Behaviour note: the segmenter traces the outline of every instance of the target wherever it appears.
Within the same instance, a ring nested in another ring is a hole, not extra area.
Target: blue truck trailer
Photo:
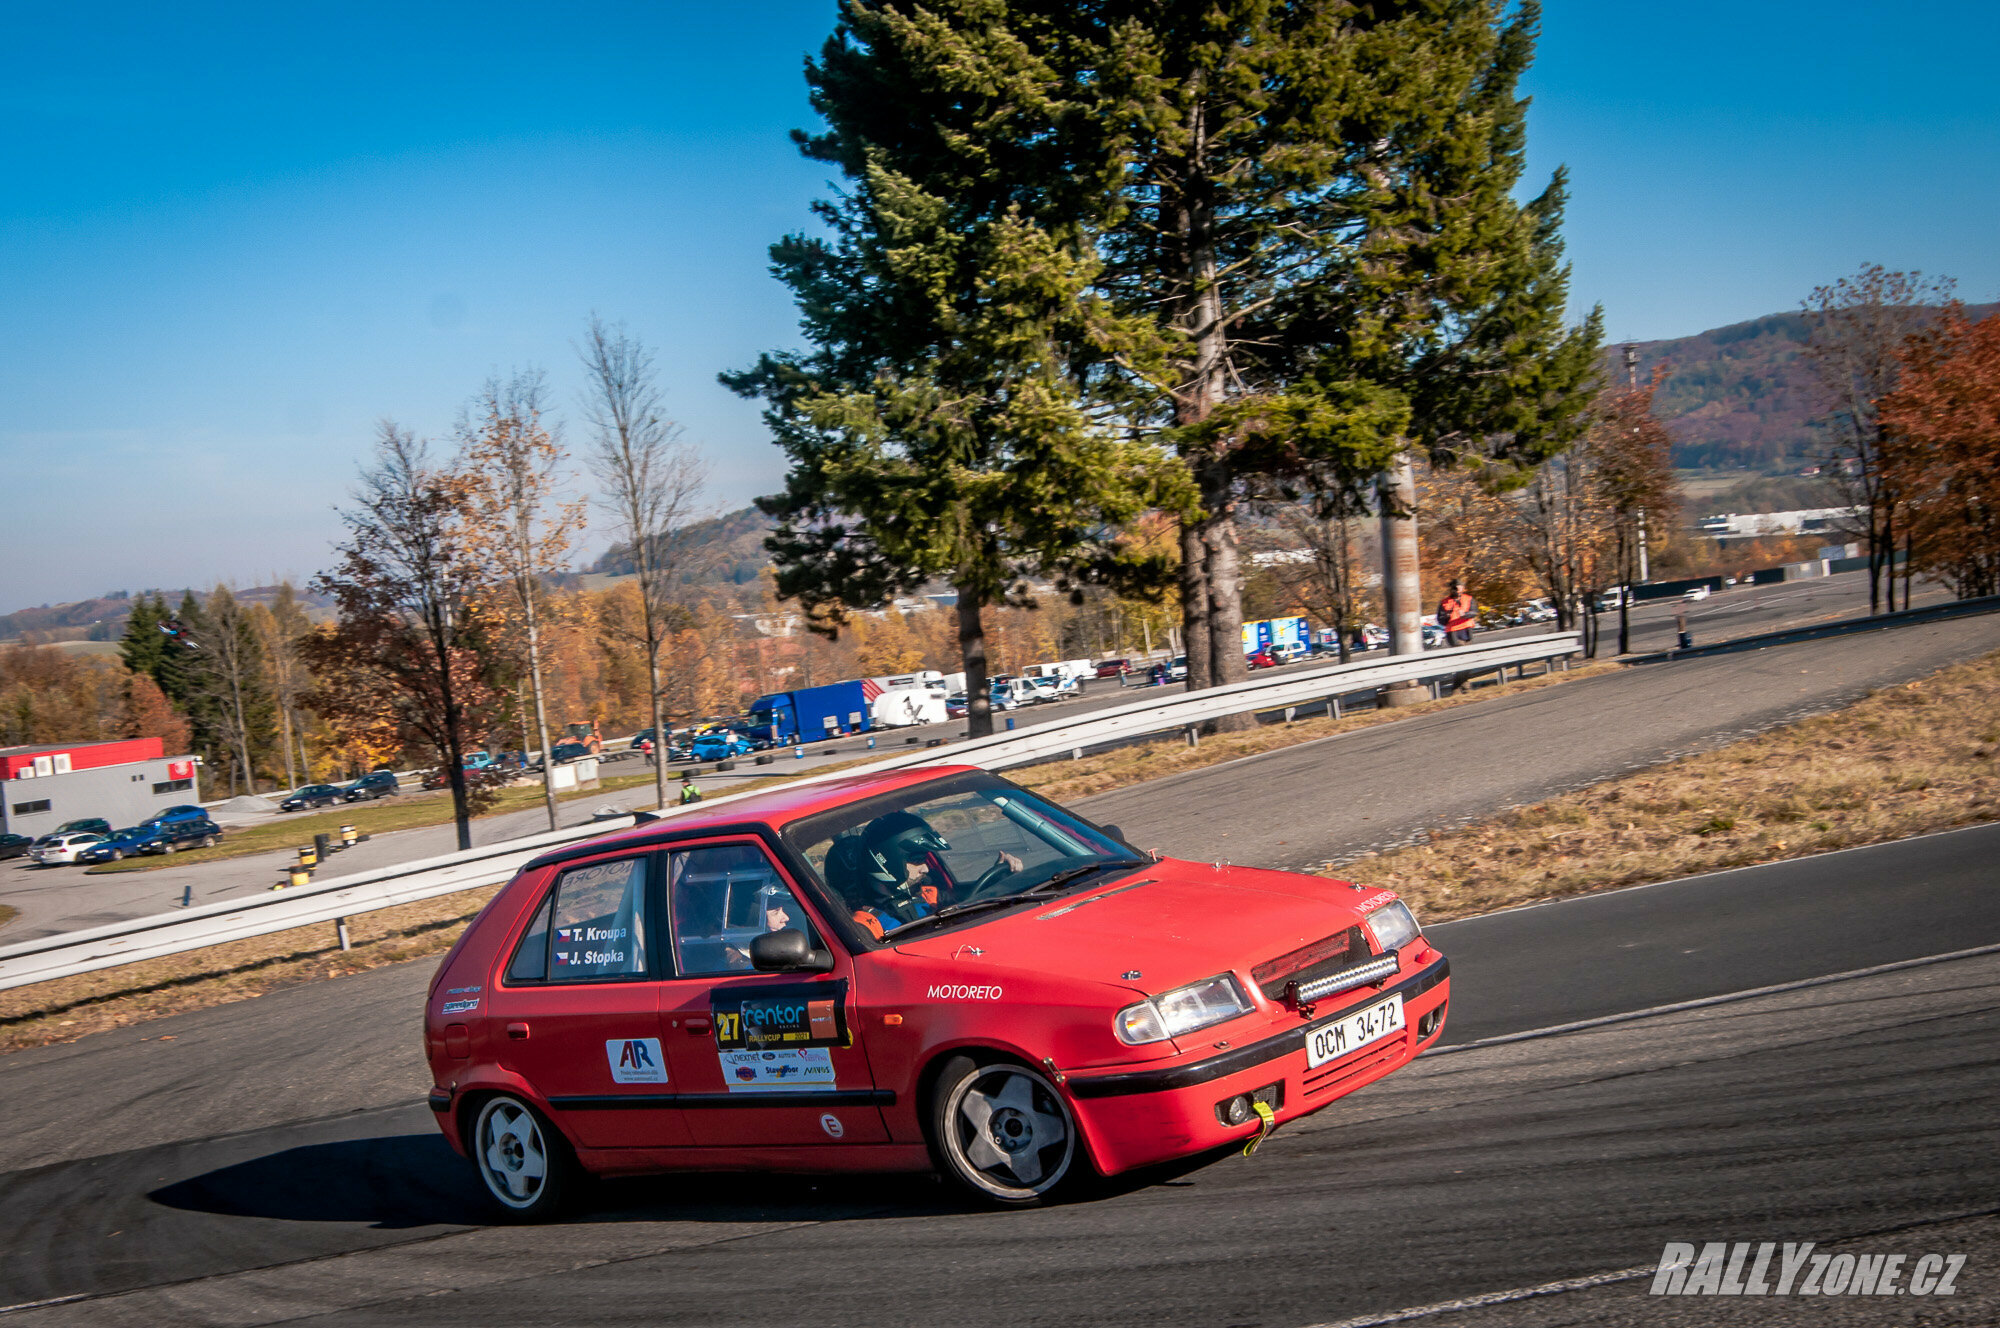
[[[750,708],[749,735],[774,746],[817,741],[870,731],[872,692],[879,694],[880,688],[867,681],[848,681],[758,697]]]

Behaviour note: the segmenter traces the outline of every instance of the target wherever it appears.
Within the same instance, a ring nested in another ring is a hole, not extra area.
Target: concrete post
[[[1416,497],[1413,466],[1409,453],[1405,450],[1378,480],[1382,552],[1384,561],[1383,587],[1392,656],[1422,654],[1420,562],[1415,509]],[[1382,703],[1393,708],[1421,702],[1425,691],[1413,681],[1386,687],[1380,692]]]

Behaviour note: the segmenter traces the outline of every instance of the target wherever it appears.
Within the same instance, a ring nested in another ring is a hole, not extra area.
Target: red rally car
[[[1234,1143],[1310,1112],[1401,1067],[1438,1037],[1447,1010],[1449,966],[1395,895],[1310,875],[1155,858],[1050,801],[977,768],[935,767],[834,781],[740,798],[543,854],[491,900],[441,965],[428,997],[424,1027],[437,1123],[508,1216],[533,1220],[558,1209],[582,1171],[602,1175],[678,1170],[941,1171],[993,1204],[1032,1205],[1087,1169],[1108,1175]]]

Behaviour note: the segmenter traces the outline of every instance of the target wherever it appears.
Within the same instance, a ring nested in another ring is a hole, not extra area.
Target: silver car
[[[105,837],[95,833],[72,833],[63,835],[47,836],[37,841],[27,855],[39,865],[45,866],[74,864],[82,851],[102,841]]]

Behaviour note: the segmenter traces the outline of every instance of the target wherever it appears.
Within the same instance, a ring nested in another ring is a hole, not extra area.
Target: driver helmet
[[[879,865],[879,876],[899,884],[905,880],[907,865],[920,862],[930,853],[948,851],[950,844],[923,819],[908,811],[894,811],[869,822],[862,832],[863,843]]]

